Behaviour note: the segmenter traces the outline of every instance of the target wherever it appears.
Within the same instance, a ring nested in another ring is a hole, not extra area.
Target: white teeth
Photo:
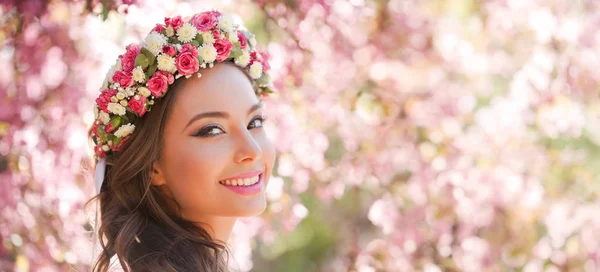
[[[247,186],[252,185],[258,182],[259,178],[259,176],[254,176],[256,177],[241,179],[235,179],[223,181],[218,182],[225,185],[236,186]]]

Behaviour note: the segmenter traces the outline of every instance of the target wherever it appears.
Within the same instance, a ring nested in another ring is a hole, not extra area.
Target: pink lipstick
[[[246,186],[244,185],[239,186],[233,185],[229,185],[221,183],[219,183],[234,192],[240,195],[247,196],[255,195],[261,192],[262,191],[263,175],[261,171],[258,171],[257,174],[260,173],[258,177],[258,181],[254,184]],[[247,178],[256,176],[256,174],[250,175],[244,174],[233,177],[228,179],[232,179],[237,178],[235,179]]]

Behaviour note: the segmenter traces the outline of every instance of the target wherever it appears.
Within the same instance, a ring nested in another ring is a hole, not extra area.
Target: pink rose
[[[105,129],[104,127],[105,132],[110,133],[114,132],[117,128],[116,126],[111,123],[108,123],[105,127]]]
[[[121,151],[124,146],[128,140],[132,137],[129,135],[120,140],[117,144],[118,145],[114,145],[114,143],[110,144],[111,151],[112,150],[117,152]]]
[[[193,56],[197,58],[199,54],[196,47],[195,47],[191,44],[184,44],[181,49],[180,53],[191,52]]]
[[[138,115],[138,117],[142,117],[146,112],[145,101],[146,103],[146,97],[142,96],[141,95],[140,99],[135,99],[135,97],[131,99],[128,103],[128,107]]]
[[[257,55],[256,51],[254,51],[250,53],[250,60],[248,66],[249,67],[256,61],[258,61]]]
[[[155,73],[152,77],[147,83],[147,87],[151,93],[154,97],[162,97],[163,94],[167,91],[168,85],[168,78],[160,73],[161,71]]]
[[[218,29],[214,29],[212,32],[213,37],[215,40],[220,39],[221,33]]]
[[[175,47],[173,46],[164,46],[162,49],[163,53],[164,53],[172,57],[176,55],[177,52]]]
[[[130,72],[120,71],[116,71],[112,77],[113,81],[119,83],[121,87],[126,88],[132,86],[134,82],[132,78],[132,73]]]
[[[225,39],[218,39],[214,44],[214,46],[217,52],[217,56],[216,59],[219,63],[220,62],[224,61],[229,55],[233,46],[233,45],[229,40]]]
[[[98,128],[98,124],[99,126],[100,122],[101,121],[97,120],[93,123],[93,125],[91,129],[92,134],[97,138],[100,138],[99,134],[97,130]]]
[[[270,67],[268,60],[269,56],[267,53],[263,52],[260,53],[260,57],[258,56],[256,51],[250,53],[250,61],[248,65],[249,66],[251,66],[255,61],[260,62],[263,68],[263,72],[269,71]]]
[[[186,52],[180,53],[176,60],[176,66],[179,73],[179,74],[184,75],[190,75],[198,71],[199,67],[198,59],[197,56],[194,56],[193,53],[188,51],[189,52]]]
[[[126,47],[126,53],[122,56],[121,61],[121,65],[123,69],[123,71],[127,72],[131,72],[135,67],[135,58],[140,54],[141,50],[141,45],[132,43]]]
[[[175,30],[178,30],[184,23],[180,15],[172,18],[165,18],[165,25],[170,26]]]
[[[107,108],[107,104],[111,102],[111,98],[117,94],[116,90],[109,89],[102,92],[99,96],[95,101],[99,109],[107,113],[109,112]]]
[[[153,75],[160,76],[166,78],[168,85],[173,84],[174,80],[174,75],[167,72],[162,71],[158,71]]]
[[[245,35],[244,35],[242,31],[238,30],[237,32],[239,43],[240,41],[240,47],[241,49],[245,49],[247,45],[247,39]]]
[[[206,32],[210,30],[215,27],[218,23],[218,18],[221,14],[219,12],[207,11],[209,12],[204,12],[194,15],[191,20],[191,24],[195,26],[199,31]]]
[[[99,157],[104,158],[106,154],[104,150],[102,148],[102,143],[98,143],[94,148],[94,150],[95,154]]]
[[[270,69],[270,65],[269,62],[270,56],[265,52],[260,52],[261,57],[262,57],[260,62],[261,62],[263,68],[263,72],[265,72],[269,70]]]
[[[156,24],[156,25],[152,30],[151,32],[154,31],[159,33],[165,30],[165,27],[164,26],[160,24]]]

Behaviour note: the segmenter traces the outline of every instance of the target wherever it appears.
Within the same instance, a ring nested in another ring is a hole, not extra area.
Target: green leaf
[[[153,65],[155,62],[156,57],[152,56],[153,57],[148,57],[149,63],[149,65]]]
[[[108,134],[105,132],[104,127],[100,126],[98,126],[97,129],[98,134],[102,140],[103,141],[108,141]]]
[[[104,2],[106,1],[101,1],[103,2],[102,6],[103,4],[102,11],[102,20],[105,21],[106,21],[108,16],[109,10],[108,5]]]
[[[256,82],[259,86],[261,85],[265,85],[269,82],[269,78],[267,74],[263,73],[263,75],[259,78],[256,80]]]
[[[203,44],[203,38],[201,34],[199,33],[198,33],[195,38],[194,40],[196,40],[200,45]]]
[[[138,54],[138,55],[135,60],[135,66],[140,66],[144,69],[148,67],[149,63],[148,58],[143,54]]]
[[[230,56],[228,57],[232,58],[236,58],[242,55],[243,53],[243,52],[240,48],[236,47],[235,49],[234,47],[230,53]]]
[[[123,124],[124,119],[120,116],[116,116],[112,118],[109,123],[110,123],[115,130]]]
[[[157,68],[157,64],[154,64],[150,66],[149,67],[145,74],[146,74],[147,79],[149,80],[154,73],[156,72]]]
[[[154,57],[154,56],[147,48],[143,47],[141,49],[141,53],[145,55],[146,57],[151,58],[149,57]]]
[[[267,87],[263,87],[265,88],[262,88],[263,92],[269,94],[271,94],[276,93],[274,91]]]
[[[203,58],[200,56],[198,56],[198,63],[201,64],[204,62]]]
[[[191,44],[195,46],[195,47],[199,47],[200,45],[198,41],[197,40],[193,40],[189,43]]]

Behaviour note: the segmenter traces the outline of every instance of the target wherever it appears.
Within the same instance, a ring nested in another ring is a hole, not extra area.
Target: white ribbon
[[[94,178],[96,191],[98,195],[99,194],[103,183],[105,174],[106,162],[105,158],[101,158],[96,165]],[[94,262],[97,258],[96,253],[97,249],[96,248],[98,238],[97,235],[97,231],[99,207],[99,199],[96,199],[95,202],[96,209],[95,214],[93,231],[92,256],[91,266],[93,266]]]
[[[106,162],[105,158],[101,158],[97,163],[95,170],[95,179],[94,177],[95,182],[96,192],[99,193],[104,179],[105,174]]]

